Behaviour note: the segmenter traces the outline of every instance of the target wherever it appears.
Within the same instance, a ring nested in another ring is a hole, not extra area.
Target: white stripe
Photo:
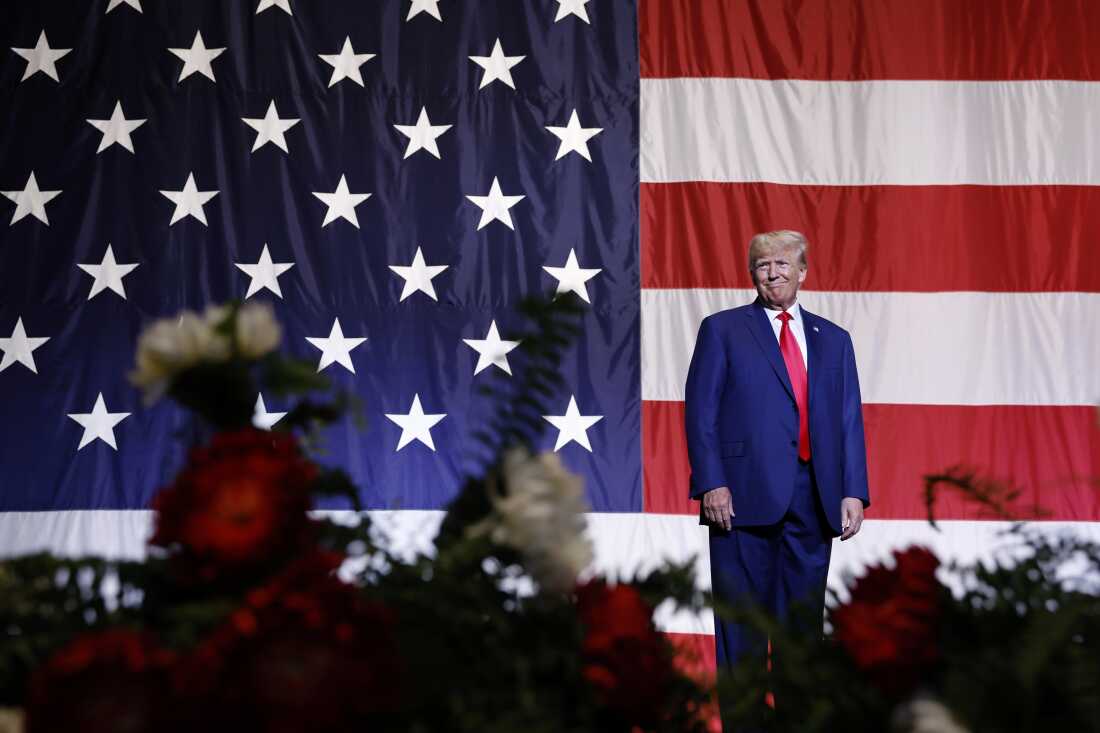
[[[916,520],[867,520],[857,537],[847,542],[834,541],[829,576],[829,587],[842,594],[845,575],[859,575],[868,564],[881,562],[895,549],[921,544],[931,548],[945,565],[952,560],[964,563],[998,561],[1008,563],[1022,551],[1018,540],[1004,535],[1011,523],[990,521],[945,521],[940,523],[941,531],[933,530],[927,522]],[[679,560],[697,556],[697,580],[701,588],[710,589],[710,568],[706,529],[699,526],[697,518],[684,515],[604,515],[593,515],[591,524],[597,549],[597,569],[610,575],[629,579],[635,571],[651,569],[663,557]],[[708,611],[698,615],[686,612],[674,613],[669,607],[661,607],[656,616],[657,625],[665,631],[693,634],[713,634],[713,617]],[[1053,535],[1069,533],[1100,544],[1100,522],[1045,522],[1032,525],[1036,530]],[[941,572],[941,580],[958,587],[958,579]]]
[[[67,510],[28,512],[0,512],[0,559],[46,551],[67,557],[93,555],[112,560],[135,560],[145,557],[147,541],[153,530],[153,512],[149,510]],[[373,536],[398,556],[407,559],[431,549],[444,513],[440,511],[380,511],[371,511]],[[314,516],[328,517],[338,522],[356,522],[354,511],[313,511]]]
[[[955,292],[930,293],[802,291],[798,300],[806,309],[848,329],[853,339],[864,403],[960,405],[1094,405],[1100,397],[1100,330],[1095,327],[1100,307],[1100,294],[1051,292],[999,293]],[[683,401],[686,377],[700,322],[706,315],[750,302],[756,294],[749,290],[717,289],[641,290],[642,399],[646,400]]]
[[[63,557],[75,557],[92,554],[111,560],[138,559],[144,556],[144,545],[151,531],[152,512],[147,510],[74,510],[70,511],[0,512],[0,559],[39,552],[52,552]]]
[[[707,530],[699,526],[696,517],[682,515],[590,513],[589,528],[597,556],[592,570],[613,579],[629,579],[658,567],[665,559],[680,562],[695,558],[698,586],[706,591],[711,586]],[[67,556],[94,554],[102,557],[135,559],[143,557],[152,522],[151,511],[67,511],[0,514],[0,558],[48,550]],[[845,573],[859,573],[868,563],[879,562],[894,549],[921,543],[933,549],[942,561],[1009,560],[1019,552],[1019,547],[1000,535],[1010,524],[991,521],[943,521],[939,533],[925,522],[913,520],[867,520],[856,540],[845,542],[834,541],[829,586],[840,591]],[[371,511],[375,531],[388,537],[388,546],[397,554],[406,558],[416,553],[430,553],[443,513],[434,511]],[[684,633],[714,633],[710,614],[673,613],[671,608],[660,608],[655,619],[663,630]],[[1100,522],[1047,522],[1031,525],[1047,533],[1070,533],[1100,543]],[[342,522],[355,519],[351,512],[319,512]]]
[[[712,181],[839,185],[1020,184],[1100,184],[1100,151],[1095,138],[1100,125],[1100,83],[1052,80],[1026,81],[846,81],[768,80],[732,78],[641,79],[640,130],[641,178],[643,182]]]

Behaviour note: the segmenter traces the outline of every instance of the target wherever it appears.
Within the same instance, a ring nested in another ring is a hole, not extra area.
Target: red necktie
[[[781,353],[792,385],[799,414],[799,429],[798,456],[803,461],[809,461],[811,456],[808,423],[808,382],[806,368],[799,345],[789,325],[792,317],[788,312],[784,311],[776,316],[782,323],[779,340]]]

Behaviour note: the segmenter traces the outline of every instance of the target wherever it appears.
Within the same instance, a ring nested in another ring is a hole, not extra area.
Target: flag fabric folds
[[[567,387],[548,399],[545,443],[586,479],[591,506],[597,512],[639,512],[641,500],[636,8],[633,3],[329,2],[95,2],[10,3],[0,11],[6,52],[0,71],[6,110],[0,165],[3,205],[0,404],[1,511],[33,513],[142,510],[181,462],[180,414],[168,403],[145,407],[126,379],[139,330],[153,319],[234,299],[267,300],[284,326],[284,351],[307,360],[361,400],[366,427],[348,421],[325,434],[326,461],[347,468],[371,510],[439,510],[452,498],[466,472],[479,468],[475,429],[486,426],[487,403],[477,388],[512,373],[519,303],[524,297],[570,292],[589,302],[582,338],[561,366]],[[270,427],[287,408],[276,395],[257,395],[257,422]],[[35,532],[45,547],[59,539]]]

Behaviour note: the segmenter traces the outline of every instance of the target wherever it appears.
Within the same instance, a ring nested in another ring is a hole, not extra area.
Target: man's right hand
[[[730,489],[724,485],[706,492],[703,496],[703,509],[704,515],[708,522],[714,526],[720,527],[728,532],[732,526],[731,519],[735,514],[732,501],[732,495]]]

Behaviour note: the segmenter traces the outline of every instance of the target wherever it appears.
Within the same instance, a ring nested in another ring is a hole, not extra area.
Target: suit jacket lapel
[[[814,404],[815,385],[820,381],[819,377],[823,372],[821,359],[822,355],[821,333],[815,329],[817,317],[802,307],[803,325],[807,344],[808,375],[809,386],[808,391],[809,404]]]
[[[768,313],[758,298],[747,312],[749,329],[775,373],[790,396],[794,398],[793,388],[774,332],[770,323]]]

